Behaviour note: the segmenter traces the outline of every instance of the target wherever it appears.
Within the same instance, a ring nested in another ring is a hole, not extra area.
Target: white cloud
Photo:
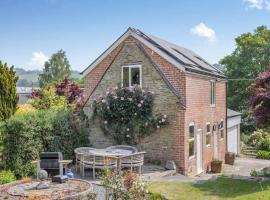
[[[202,22],[200,23],[191,29],[191,33],[200,37],[203,37],[209,39],[207,40],[212,42],[216,40],[216,36],[215,32],[212,28],[208,27],[203,23]]]
[[[270,2],[267,0],[242,0],[247,4],[248,8],[254,8],[260,10],[264,9],[269,10],[270,10]]]
[[[49,58],[41,51],[39,52],[34,52],[32,53],[32,57],[29,63],[30,66],[36,68],[40,69],[43,68],[44,64]]]

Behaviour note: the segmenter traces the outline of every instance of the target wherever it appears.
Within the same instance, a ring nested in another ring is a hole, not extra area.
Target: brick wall
[[[205,147],[205,141],[206,123],[210,122],[211,126],[215,123],[219,123],[222,118],[224,121],[225,135],[226,137],[226,85],[224,81],[217,81],[216,86],[216,107],[210,107],[210,79],[205,76],[194,74],[184,72],[174,66],[151,49],[130,37],[123,42],[94,69],[87,75],[85,84],[86,94],[90,97],[84,109],[87,114],[91,115],[91,98],[96,96],[103,95],[107,89],[121,84],[121,66],[131,64],[141,64],[143,72],[142,81],[143,87],[155,92],[155,108],[161,112],[167,114],[170,120],[170,125],[163,129],[158,130],[153,134],[143,139],[138,147],[147,151],[146,157],[151,160],[160,160],[164,162],[167,160],[175,160],[179,170],[184,174],[196,174],[196,130],[200,128],[203,130],[203,160],[204,170],[209,169],[209,164],[213,157],[213,135],[211,132],[211,147]],[[112,139],[104,135],[100,129],[97,120],[90,133],[90,139],[94,146],[100,147],[105,147],[113,144]],[[189,122],[195,122],[195,158],[189,161],[188,150]],[[172,85],[180,94],[180,99],[174,95],[150,61],[154,61]],[[219,143],[219,158],[224,159],[225,143],[226,139],[222,140],[218,139]]]
[[[93,75],[97,81],[99,79],[94,76],[100,76],[97,72],[101,73],[102,71],[106,71],[106,72],[96,87],[92,86],[86,86],[86,90],[88,90],[88,94],[91,94],[89,99],[85,107],[85,111],[91,116],[91,106],[93,98],[105,94],[107,90],[121,84],[121,71],[123,65],[138,64],[142,65],[142,87],[155,93],[154,110],[157,113],[162,113],[167,115],[170,123],[167,127],[158,130],[154,133],[142,139],[142,140],[138,146],[138,148],[147,152],[146,159],[154,161],[158,160],[164,163],[167,160],[175,160],[180,164],[181,160],[180,153],[180,135],[179,133],[180,121],[183,125],[183,120],[180,120],[180,113],[175,112],[180,109],[179,98],[173,94],[156,69],[149,58],[136,43],[138,41],[129,39],[129,41],[124,41],[121,45],[121,49],[112,61],[109,68],[105,66],[108,62],[101,64],[95,68],[95,73],[90,72],[86,77],[87,79],[91,79]],[[98,122],[97,120],[91,128],[90,133],[90,140],[93,145],[100,148],[111,145],[115,142],[103,134],[99,126]],[[87,80],[87,84],[93,84],[97,82]]]
[[[209,169],[209,165],[214,155],[214,136],[212,130],[213,125],[220,123],[223,118],[224,125],[224,136],[226,137],[226,84],[224,80],[216,80],[216,105],[213,107],[210,106],[210,80],[214,80],[213,79],[201,75],[187,74],[186,79],[186,86],[187,84],[186,93],[186,110],[185,125],[186,131],[185,148],[186,152],[185,156],[187,163],[186,169],[188,174],[197,174],[196,162],[197,152],[196,146],[197,136],[197,130],[201,128],[203,132],[202,137],[203,146],[202,150],[203,158],[203,169],[205,170]],[[191,122],[195,122],[195,156],[193,159],[189,159],[189,151],[188,147],[189,133],[189,125]],[[223,160],[226,148],[226,143],[225,145],[226,138],[222,140],[220,138],[220,133],[218,130],[218,145],[219,159]],[[210,147],[206,147],[206,123],[210,122],[211,126],[211,138]]]

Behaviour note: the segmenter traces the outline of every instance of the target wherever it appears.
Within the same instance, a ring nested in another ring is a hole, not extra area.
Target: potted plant
[[[222,165],[222,161],[220,160],[214,159],[216,160],[211,161],[211,172],[214,173],[221,173]]]
[[[235,157],[235,153],[229,152],[228,151],[225,155],[225,164],[234,165]]]

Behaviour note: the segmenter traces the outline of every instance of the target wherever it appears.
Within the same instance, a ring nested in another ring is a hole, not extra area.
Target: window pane
[[[140,68],[131,68],[131,86],[134,85],[140,85]]]
[[[189,126],[189,136],[190,140],[192,138],[194,138],[194,126]]]
[[[222,129],[221,132],[221,138],[224,138],[224,129]]]
[[[222,129],[224,125],[223,126],[223,122],[222,120],[220,126]]]
[[[129,68],[127,67],[123,67],[123,87],[129,87]]]
[[[190,141],[189,144],[189,156],[193,156],[194,154],[194,141]]]
[[[210,132],[210,124],[207,124],[207,133]]]
[[[212,134],[207,134],[206,137],[206,145],[210,145],[211,135]]]

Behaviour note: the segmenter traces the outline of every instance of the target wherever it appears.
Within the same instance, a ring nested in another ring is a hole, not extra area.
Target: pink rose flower
[[[121,97],[121,100],[124,100],[124,97]]]
[[[161,128],[159,127],[161,126],[157,125],[157,129]]]
[[[167,115],[162,116],[166,119],[167,117]]]
[[[130,129],[128,128],[125,130],[130,131]]]
[[[117,99],[117,96],[113,96],[114,99]]]
[[[142,106],[140,102],[138,105],[139,108]]]
[[[166,119],[162,118],[162,122],[165,122],[165,120]]]
[[[104,120],[104,124],[107,124],[109,122],[105,121]]]
[[[102,99],[102,103],[106,103],[106,100],[104,99]]]
[[[142,100],[139,102],[142,104],[145,102]]]

